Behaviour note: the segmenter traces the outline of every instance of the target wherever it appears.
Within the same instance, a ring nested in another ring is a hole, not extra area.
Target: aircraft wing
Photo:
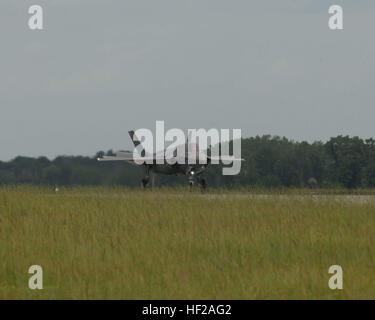
[[[208,161],[211,162],[213,161],[218,162],[222,161],[223,162],[230,163],[236,161],[245,161],[245,159],[241,158],[236,158],[233,156],[220,156],[218,157],[207,157]]]
[[[118,151],[115,156],[103,156],[102,158],[98,158],[98,161],[126,161],[133,164],[137,164],[141,162],[145,162],[152,163],[156,161],[156,157],[154,156],[148,156],[148,155],[143,157],[139,156],[135,157],[134,156],[133,152],[125,151]],[[223,162],[224,164],[228,164],[233,162],[236,161],[245,161],[245,159],[239,158],[235,158],[234,156],[230,156],[208,157],[207,155],[207,161],[208,163],[217,162]],[[184,159],[184,160],[188,162],[188,159]]]
[[[117,152],[115,156],[104,156],[101,158],[96,159],[99,161],[125,161],[134,164],[139,164],[136,162],[145,161],[143,162],[150,161],[154,161],[154,157],[150,156],[140,157],[134,157],[134,156],[133,152],[127,152],[119,151],[121,152]]]

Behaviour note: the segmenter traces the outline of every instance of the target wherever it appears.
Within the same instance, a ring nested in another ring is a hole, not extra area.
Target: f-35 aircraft
[[[140,146],[140,155],[135,157],[133,152],[125,151],[118,151],[115,156],[103,156],[102,158],[98,158],[98,161],[125,161],[135,165],[140,165],[145,167],[145,178],[141,180],[143,188],[146,188],[150,179],[150,171],[151,171],[157,174],[172,175],[181,175],[188,176],[190,191],[194,184],[194,176],[202,190],[205,190],[207,186],[206,180],[200,176],[206,169],[209,164],[216,160],[217,164],[220,160],[225,161],[243,161],[243,159],[237,159],[232,156],[211,157],[199,150],[198,144],[193,143],[189,143],[189,138],[184,145],[180,146],[173,150],[163,150],[150,155],[146,153],[137,137],[135,136],[134,131],[129,131],[130,138],[131,138],[135,147],[136,148]],[[185,156],[184,161],[178,161],[174,164],[169,164],[166,160],[172,156],[177,159],[177,148],[183,147],[185,151]],[[194,150],[191,148],[195,148],[195,157],[194,161],[189,161],[189,150]],[[157,159],[164,159],[164,163],[160,164],[157,163]],[[199,163],[199,159],[206,159],[205,163]],[[143,164],[137,164],[141,161],[136,160],[142,160]]]

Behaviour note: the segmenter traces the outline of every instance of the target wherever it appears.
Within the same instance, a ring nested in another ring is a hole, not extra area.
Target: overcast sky
[[[164,120],[167,128],[241,128],[244,137],[267,134],[284,136],[300,141],[326,140],[339,134],[375,138],[375,63],[375,43],[373,37],[375,26],[375,1],[303,0],[233,0],[131,0],[0,0],[0,160],[8,160],[18,156],[94,155],[96,151],[112,149],[130,149],[131,143],[127,134],[128,129],[146,128],[155,129],[155,120]],[[328,6],[339,3],[344,8],[344,30],[332,31],[328,29]],[[28,27],[28,7],[33,4],[40,4],[44,10],[44,31],[31,31]]]

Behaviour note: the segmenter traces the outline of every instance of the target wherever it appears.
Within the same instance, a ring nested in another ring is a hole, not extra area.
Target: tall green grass
[[[49,188],[23,187],[0,187],[0,298],[6,299],[303,299],[375,299],[375,201],[368,199],[357,201],[350,198],[330,196],[317,198],[307,192],[284,192],[269,193],[265,197],[243,190],[239,192],[220,190],[206,194],[190,193],[185,189],[143,191],[120,188],[84,188],[62,189],[55,195]],[[328,288],[328,267],[337,264],[343,267],[344,290],[332,290]],[[34,264],[42,266],[44,290],[32,290],[28,289],[28,268]]]

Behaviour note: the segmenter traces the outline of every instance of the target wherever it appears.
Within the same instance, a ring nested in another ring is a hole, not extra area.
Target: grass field
[[[273,192],[263,195],[245,191],[212,191],[207,194],[189,193],[184,189],[143,191],[120,188],[75,188],[55,194],[45,187],[0,187],[0,299],[276,299],[375,299],[375,197],[315,196],[291,190],[280,194]],[[28,285],[28,268],[34,264],[42,266],[44,290],[29,290]],[[339,264],[343,269],[343,290],[328,289],[328,267]]]

